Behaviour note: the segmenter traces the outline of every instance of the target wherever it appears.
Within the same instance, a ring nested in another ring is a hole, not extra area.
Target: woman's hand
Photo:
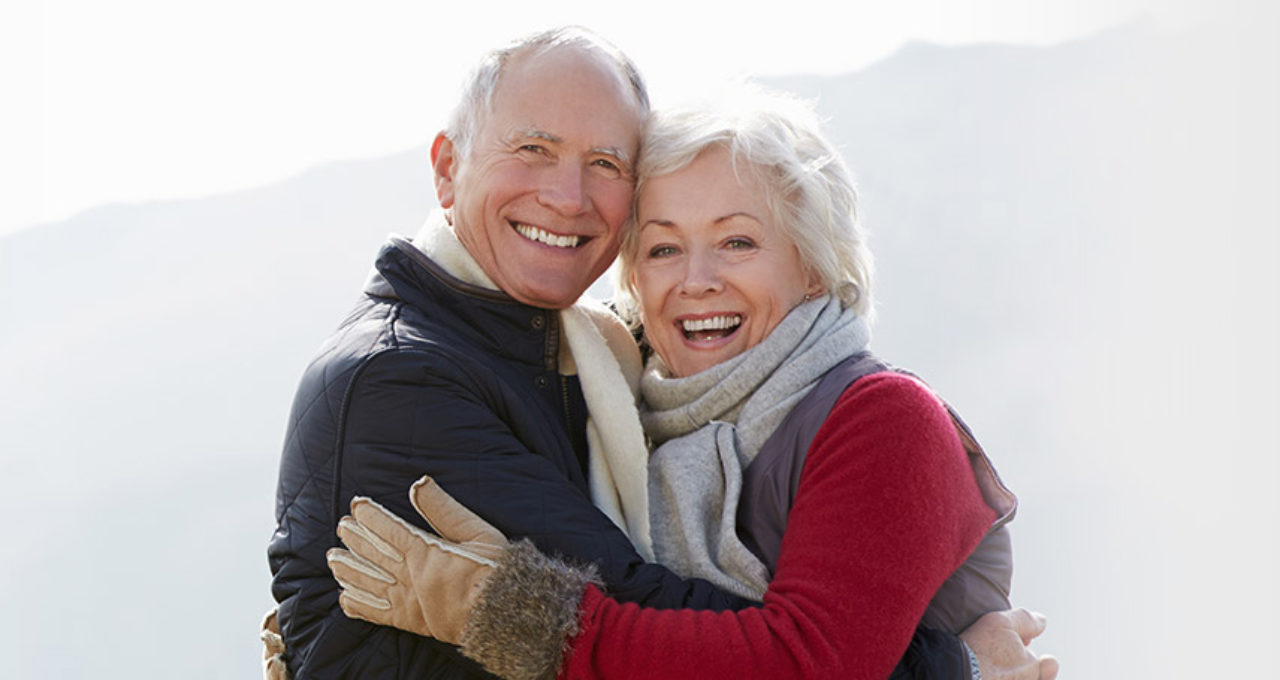
[[[338,601],[347,616],[397,628],[458,645],[464,627],[482,589],[507,546],[506,536],[447,494],[430,477],[424,476],[409,489],[410,503],[439,535],[430,534],[398,517],[370,499],[357,496],[351,503],[352,514],[339,521],[338,534],[348,549],[334,548],[327,553],[328,564],[343,591]]]
[[[1049,655],[1038,655],[1029,648],[1030,641],[1045,631],[1046,620],[1043,615],[1020,608],[1014,610],[993,612],[984,615],[962,632],[959,637],[977,654],[983,680],[1054,680],[1058,674],[1059,666],[1057,659]]]

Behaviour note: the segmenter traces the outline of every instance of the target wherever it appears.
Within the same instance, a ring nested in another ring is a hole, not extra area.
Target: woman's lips
[[[693,318],[677,319],[677,325],[686,339],[698,342],[702,342],[726,338],[734,334],[741,325],[742,319],[741,314],[731,313],[719,313]]]

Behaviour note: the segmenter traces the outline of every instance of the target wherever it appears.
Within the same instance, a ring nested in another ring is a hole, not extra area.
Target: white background
[[[710,78],[740,73],[767,75],[849,72],[885,56],[911,39],[951,45],[987,41],[1049,45],[1145,17],[1169,26],[1182,26],[1210,15],[1197,2],[1148,0],[1015,0],[845,3],[834,17],[830,4],[810,0],[750,6],[665,0],[639,3],[628,13],[621,3],[566,1],[529,3],[374,1],[355,6],[344,2],[228,0],[221,2],[42,0],[37,3],[8,3],[0,13],[0,65],[7,103],[0,134],[5,199],[0,205],[0,233],[35,223],[66,218],[80,210],[111,202],[202,196],[276,181],[320,162],[394,153],[431,137],[466,70],[481,52],[531,30],[568,23],[584,24],[613,40],[637,61],[650,80],[659,104],[666,93],[678,96]]]

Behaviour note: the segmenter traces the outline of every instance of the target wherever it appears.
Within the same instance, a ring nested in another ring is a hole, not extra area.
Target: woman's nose
[[[723,282],[720,270],[720,262],[713,256],[707,253],[695,250],[687,256],[683,279],[681,283],[681,292],[688,296],[698,296],[718,292],[723,289]]]

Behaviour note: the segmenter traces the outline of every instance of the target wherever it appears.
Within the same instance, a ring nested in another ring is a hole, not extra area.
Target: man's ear
[[[438,202],[441,208],[448,209],[452,207],[454,202],[454,182],[457,166],[455,152],[455,148],[451,139],[442,132],[435,137],[431,148],[430,157],[434,174],[434,181]]]

